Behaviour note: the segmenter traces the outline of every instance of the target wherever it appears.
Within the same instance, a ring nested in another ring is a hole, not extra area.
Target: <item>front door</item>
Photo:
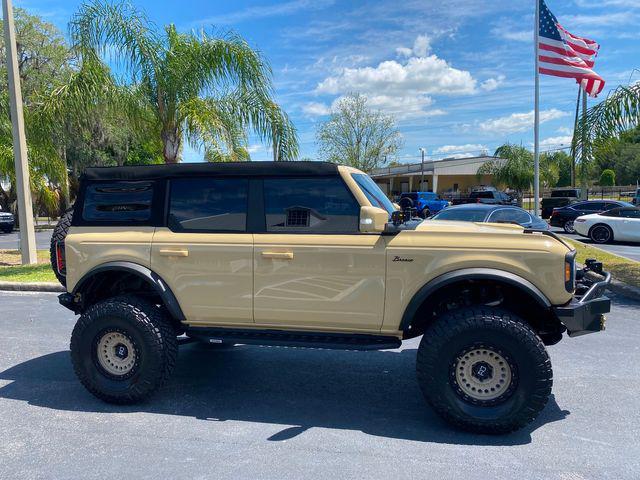
[[[168,226],[157,229],[153,237],[151,257],[151,268],[164,279],[175,295],[190,325],[229,325],[253,323],[253,235],[247,232],[248,179],[229,178],[186,178],[170,180],[170,192]]]
[[[339,176],[292,179],[266,178],[263,183],[264,192],[265,232],[254,234],[254,318],[256,325],[277,326],[318,330],[349,330],[376,331],[380,329],[383,317],[385,284],[385,240],[379,235],[358,233],[359,205]]]

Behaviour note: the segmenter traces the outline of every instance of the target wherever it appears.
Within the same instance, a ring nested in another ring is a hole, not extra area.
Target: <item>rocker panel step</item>
[[[187,329],[186,334],[190,337],[209,343],[219,343],[223,342],[275,346],[290,346],[312,348],[350,350],[372,350],[395,349],[400,347],[402,341],[396,337],[364,334],[350,334],[272,330],[213,328],[196,327]]]

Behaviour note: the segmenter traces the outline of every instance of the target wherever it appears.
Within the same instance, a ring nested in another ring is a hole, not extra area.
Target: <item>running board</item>
[[[335,333],[269,330],[245,329],[211,328],[194,327],[187,329],[186,334],[191,337],[207,343],[230,343],[251,344],[269,346],[284,346],[329,349],[354,350],[374,350],[395,349],[400,347],[401,341],[398,337],[363,334],[345,334]]]

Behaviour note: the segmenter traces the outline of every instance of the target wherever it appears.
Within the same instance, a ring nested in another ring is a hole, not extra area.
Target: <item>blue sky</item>
[[[298,127],[302,157],[316,158],[315,132],[318,124],[326,119],[333,103],[347,93],[360,92],[368,97],[371,105],[396,116],[405,143],[396,160],[403,162],[418,161],[420,146],[433,158],[479,154],[484,150],[491,152],[506,140],[530,146],[533,140],[533,45],[532,35],[534,0],[414,0],[342,1],[338,0],[232,1],[162,1],[137,0],[132,3],[145,10],[151,19],[159,25],[174,23],[182,30],[205,28],[231,29],[241,34],[268,59],[272,67],[277,98]],[[640,73],[632,71],[640,66],[640,0],[547,0],[547,5],[567,30],[591,38],[602,44],[595,69],[607,82],[601,98],[618,85],[640,80]],[[573,80],[541,76],[541,138],[543,150],[567,145],[571,136],[577,88]],[[15,0],[15,4],[42,16],[66,31],[66,23],[81,2],[73,0]],[[253,160],[271,159],[268,147],[251,137],[249,146]],[[184,153],[185,161],[197,161],[202,154],[188,147]]]

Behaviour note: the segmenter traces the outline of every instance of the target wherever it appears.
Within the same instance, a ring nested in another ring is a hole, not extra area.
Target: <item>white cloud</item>
[[[507,116],[487,120],[478,124],[481,131],[501,135],[526,131],[533,128],[534,116],[534,110],[524,113],[514,113]],[[540,110],[540,124],[570,115],[570,113],[561,111],[557,109]]]
[[[533,42],[533,31],[526,29],[522,30],[512,29],[507,26],[500,26],[492,29],[491,32],[496,37],[511,41],[522,42]]]
[[[248,7],[244,9],[218,15],[195,22],[199,24],[226,25],[235,24],[250,20],[269,17],[289,15],[306,10],[319,10],[332,5],[335,0],[290,0],[292,1],[272,5]]]
[[[381,62],[377,67],[345,68],[337,75],[329,77],[319,83],[316,90],[318,93],[337,94],[356,91],[366,94],[379,93],[398,95],[443,94],[450,95],[460,95],[476,93],[476,81],[469,72],[451,67],[445,60],[438,58],[435,54],[427,57],[412,57],[404,65],[394,60]]]
[[[413,49],[413,53],[418,57],[425,57],[429,53],[431,49],[430,42],[430,38],[426,35],[419,35],[416,39],[414,43]]]
[[[571,146],[572,140],[572,135],[564,136],[551,137],[544,139],[540,141],[540,147],[544,149],[566,147]]]
[[[466,144],[462,145],[445,145],[438,148],[433,151],[434,154],[442,154],[461,155],[470,156],[473,154],[478,155],[482,153],[487,151],[487,146],[480,144]]]
[[[505,79],[505,75],[499,75],[498,77],[494,78],[490,78],[482,82],[480,86],[481,89],[488,92],[494,90],[503,83]]]
[[[564,127],[559,127],[557,130],[557,132],[565,135],[572,135],[573,133],[573,129],[568,127],[566,127],[562,126]]]
[[[252,153],[256,153],[264,149],[264,146],[259,144],[255,144],[247,147],[247,151],[251,154]]]
[[[573,34],[573,29],[583,27],[601,27],[627,25],[635,24],[638,20],[638,16],[631,12],[617,12],[613,13],[606,13],[594,15],[564,15],[561,19],[563,26],[566,26]]]
[[[413,53],[413,51],[411,48],[403,47],[398,47],[396,50],[396,51],[399,56],[406,57],[411,57]]]
[[[302,106],[302,111],[306,114],[312,116],[322,116],[327,115],[331,113],[331,108],[324,103],[316,102],[309,102]]]

